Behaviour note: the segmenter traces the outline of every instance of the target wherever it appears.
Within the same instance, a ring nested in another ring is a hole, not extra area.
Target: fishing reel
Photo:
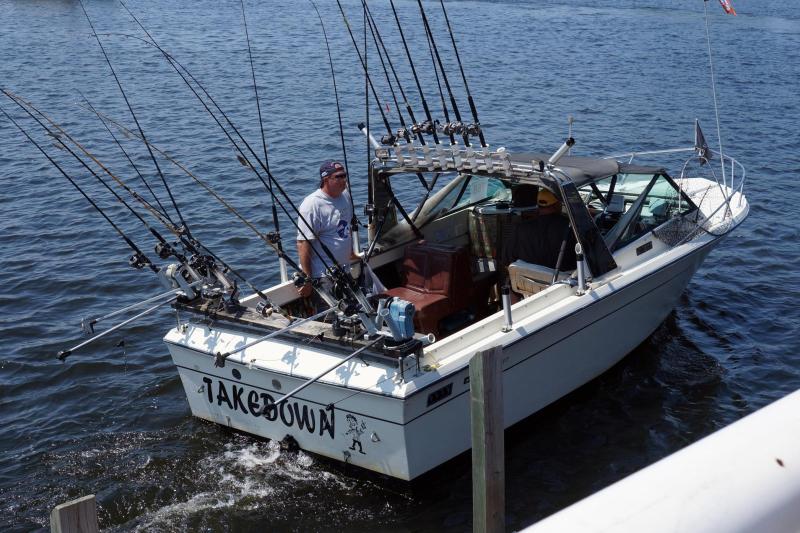
[[[436,129],[436,125],[438,125],[438,121],[434,122],[427,120],[420,123],[414,124],[411,129],[414,134],[420,134],[418,133],[427,134],[431,134],[435,133]]]
[[[177,243],[170,244],[166,242],[158,242],[155,246],[155,252],[161,260],[165,260],[172,256],[178,256],[174,248]]]
[[[216,263],[213,257],[208,255],[196,254],[189,259],[189,266],[196,271],[200,275],[204,277],[213,277],[213,274],[216,268]]]
[[[397,141],[397,137],[393,134],[386,134],[381,137],[381,144],[388,146],[390,146],[395,145]]]
[[[480,135],[481,131],[481,127],[479,123],[475,122],[477,123],[473,123],[466,125],[465,126],[465,127],[467,134],[472,135],[470,136]]]
[[[444,134],[449,135],[462,134],[464,131],[464,124],[456,121],[457,122],[451,122],[445,123],[441,125],[441,130]]]
[[[281,243],[281,236],[279,232],[275,231],[267,233],[267,237],[268,241],[272,244],[276,245]]]
[[[150,264],[150,262],[144,255],[139,252],[135,252],[129,259],[128,262],[130,266],[136,269],[141,269]]]

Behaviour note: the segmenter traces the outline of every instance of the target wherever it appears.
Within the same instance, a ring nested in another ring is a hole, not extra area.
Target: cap
[[[320,178],[323,179],[339,172],[340,171],[344,172],[345,170],[344,166],[340,162],[332,160],[326,160],[320,167]]]
[[[553,193],[546,189],[540,189],[538,193],[537,200],[537,205],[540,207],[549,207],[554,205],[558,203],[559,201]]]

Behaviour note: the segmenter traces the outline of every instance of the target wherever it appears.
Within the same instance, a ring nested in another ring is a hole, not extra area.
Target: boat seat
[[[555,273],[555,269],[540,265],[526,262],[521,260],[517,260],[508,265],[508,270],[509,278],[512,290],[526,297],[537,293],[545,289],[550,286]],[[563,280],[569,278],[570,273],[566,272],[560,272],[556,280]]]
[[[414,318],[415,329],[420,332],[439,334],[439,322],[444,318],[458,311],[466,309],[469,305],[472,292],[472,279],[469,254],[467,249],[426,243],[408,246],[405,251],[402,266],[403,285],[389,290],[386,294],[406,300],[414,304],[416,311]]]

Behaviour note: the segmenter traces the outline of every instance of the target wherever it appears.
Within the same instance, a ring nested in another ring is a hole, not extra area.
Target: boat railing
[[[702,165],[708,163],[710,172],[715,181],[733,192],[737,192],[742,196],[746,173],[746,169],[739,161],[728,155],[722,155],[710,148],[706,150],[712,157],[697,156],[697,147],[688,147],[662,150],[641,151],[612,155],[604,158],[611,159],[628,159],[627,163],[632,163],[636,157],[644,156],[685,153],[691,153],[695,155],[686,159],[681,169],[681,173],[678,179],[683,179],[688,165],[693,161],[700,161]],[[721,162],[720,167],[722,175],[722,180],[717,176],[712,163],[715,158]]]
[[[719,227],[722,220],[726,223],[728,229],[723,229],[722,234],[726,233],[732,229],[733,210],[731,204],[732,198],[737,197],[737,208],[741,207],[744,196],[743,191],[746,175],[746,169],[739,161],[730,156],[722,154],[709,148],[706,151],[707,156],[701,155],[697,147],[681,148],[632,152],[605,157],[609,159],[621,160],[626,159],[628,164],[633,163],[636,158],[657,155],[688,153],[692,154],[683,162],[679,175],[674,178],[681,189],[685,180],[692,177],[707,177],[698,175],[688,175],[688,170],[693,162],[705,168],[711,179],[716,184],[720,195],[704,193],[700,200],[698,207],[702,207],[702,202],[717,200],[712,208],[711,212],[707,212],[703,223],[697,224],[705,230],[709,232],[712,225]],[[715,168],[721,169],[721,176],[717,174]],[[715,160],[719,162],[719,168],[714,164]],[[722,216],[718,215],[722,210]]]

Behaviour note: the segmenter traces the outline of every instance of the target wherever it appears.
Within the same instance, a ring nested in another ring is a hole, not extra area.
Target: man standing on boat
[[[322,247],[321,242],[333,255],[337,263],[347,271],[352,260],[359,259],[353,252],[351,229],[353,213],[349,190],[347,192],[347,174],[345,168],[340,162],[329,160],[320,165],[320,187],[305,198],[299,208],[297,247],[300,265],[309,280],[297,290],[300,296],[309,297],[313,293],[311,279],[322,278],[331,260]]]

